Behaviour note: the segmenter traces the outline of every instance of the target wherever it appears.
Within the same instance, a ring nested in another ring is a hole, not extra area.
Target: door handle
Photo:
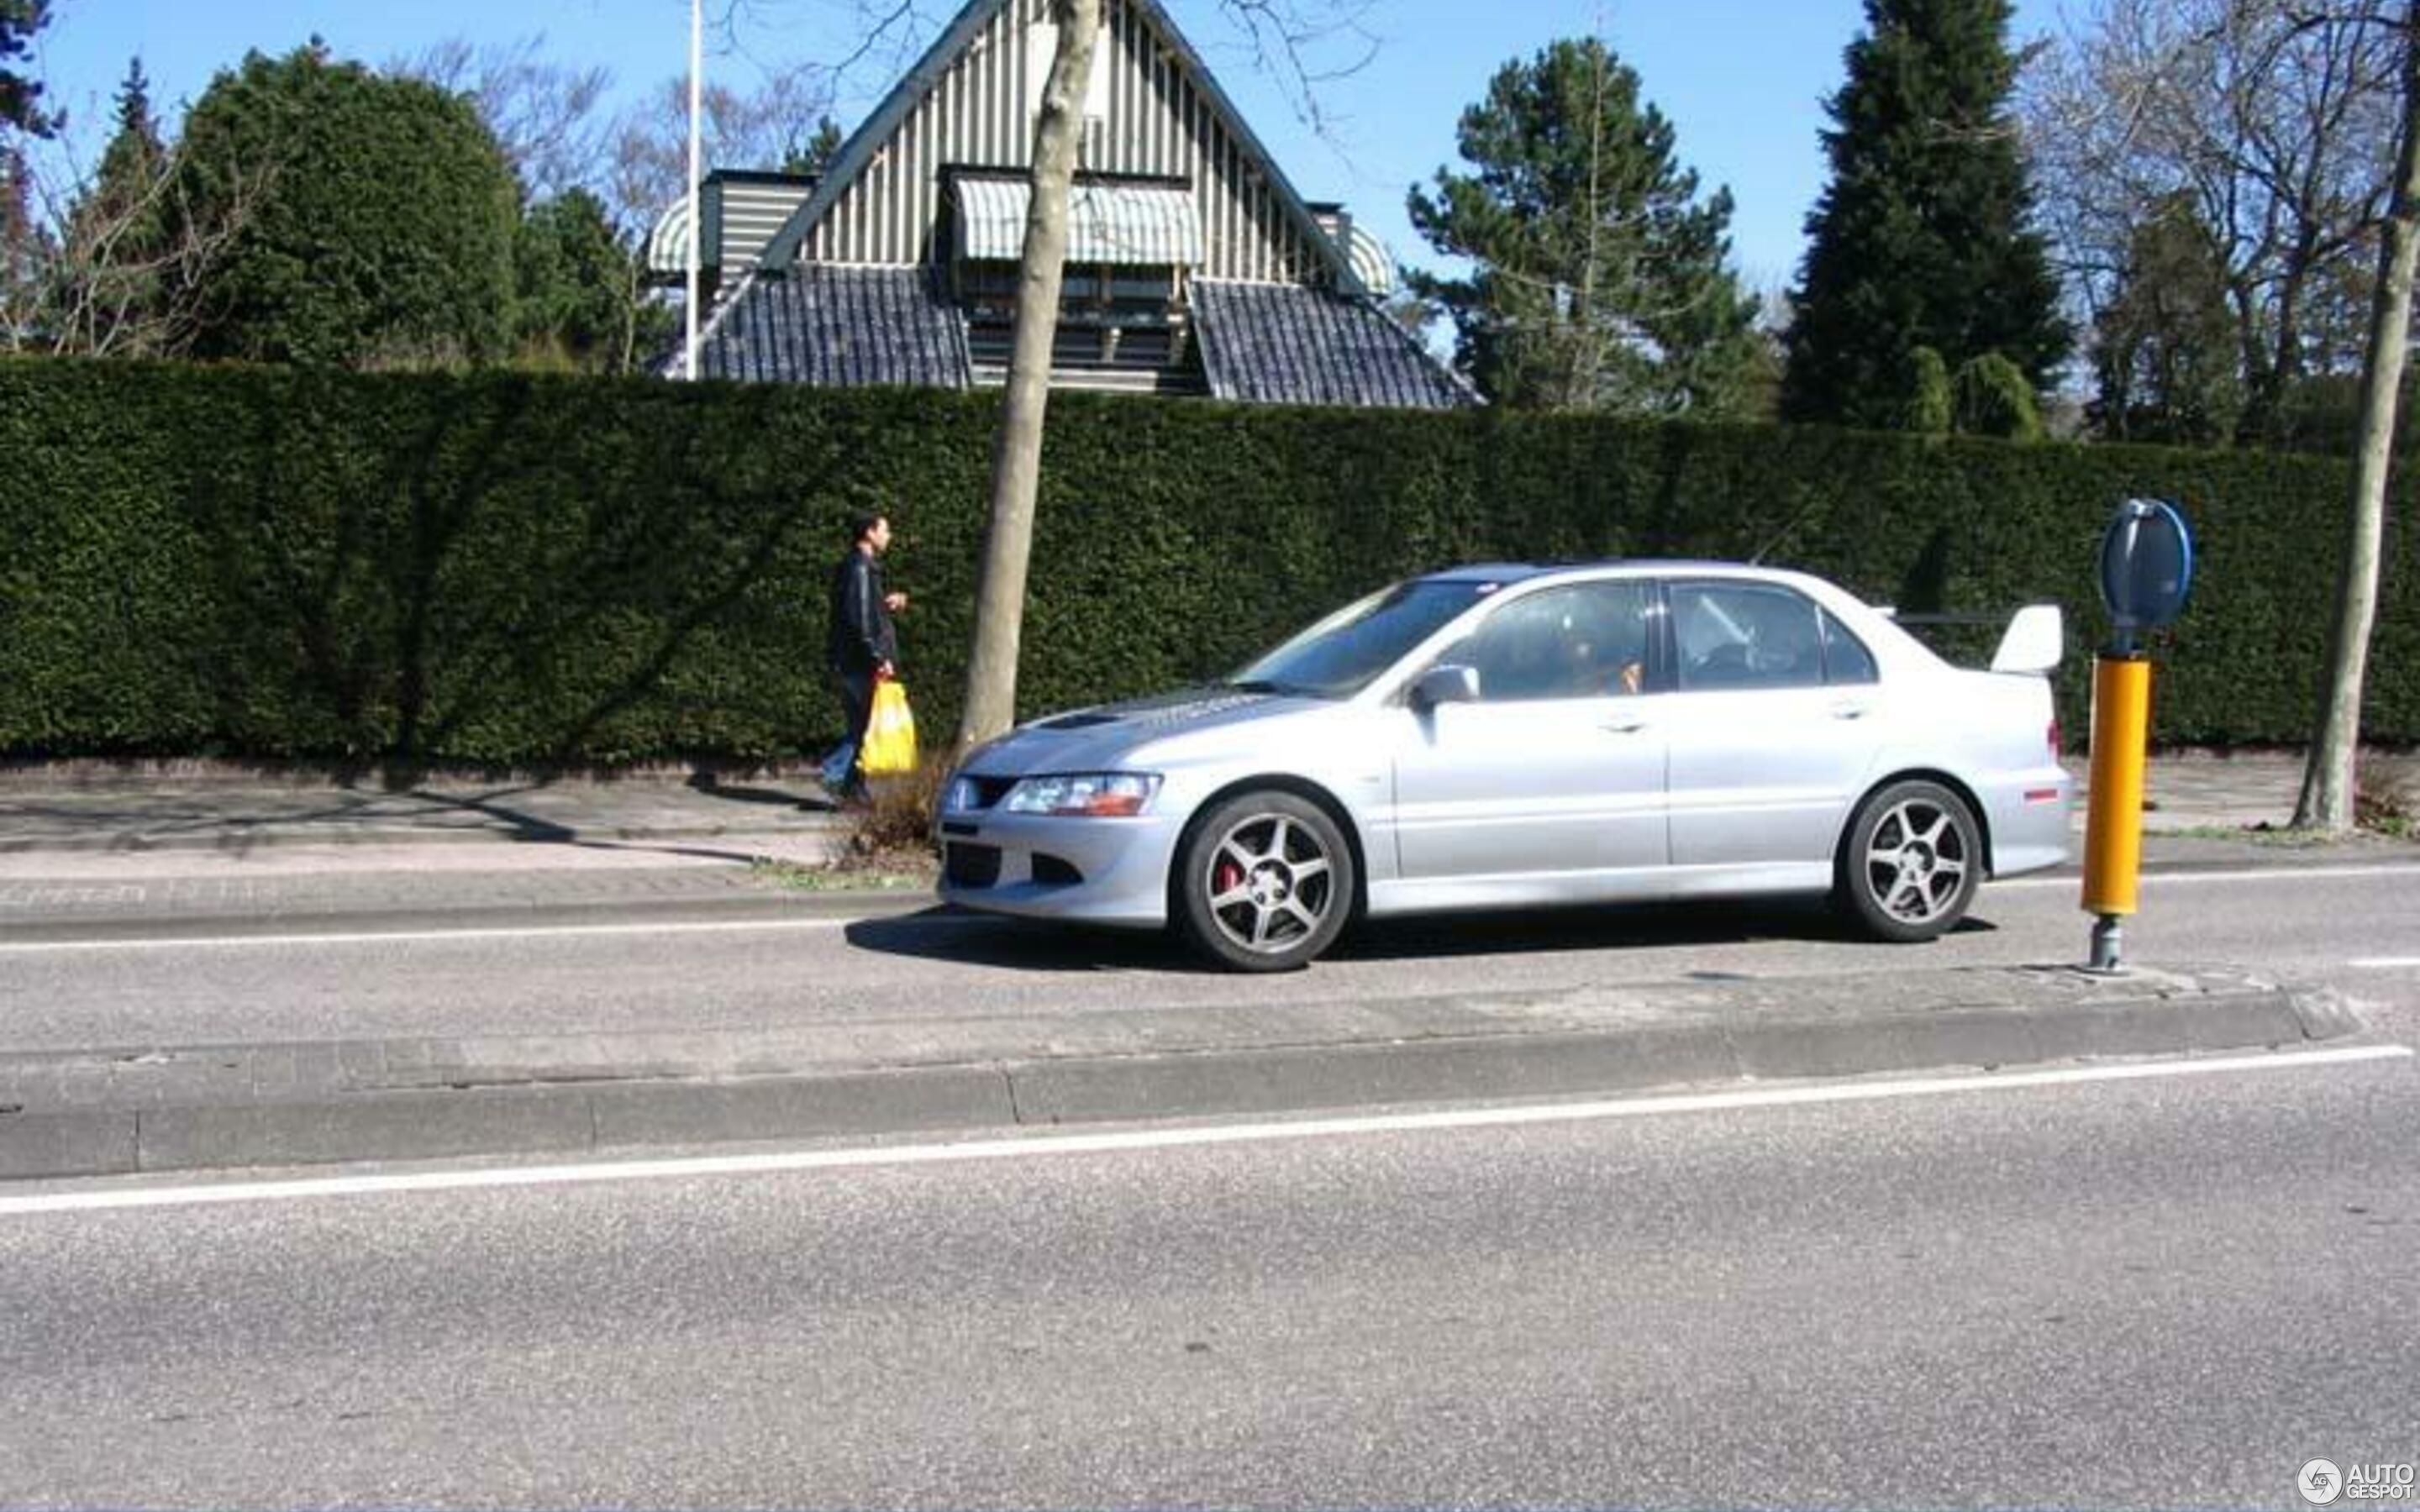
[[[1603,722],[1598,727],[1606,733],[1617,734],[1629,734],[1637,733],[1647,728],[1649,721],[1642,717],[1613,718]]]
[[[1871,711],[1869,705],[1859,702],[1842,702],[1833,706],[1831,711],[1835,719],[1851,720],[1866,717]]]

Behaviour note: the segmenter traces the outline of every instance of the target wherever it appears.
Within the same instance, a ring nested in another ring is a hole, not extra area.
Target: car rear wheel
[[[1889,783],[1869,795],[1851,823],[1838,864],[1837,902],[1865,931],[1885,941],[1910,943],[1934,939],[1963,918],[1981,877],[1982,858],[1979,827],[1969,806],[1955,793],[1938,783],[1913,779]]]
[[[1335,822],[1316,805],[1284,791],[1257,791],[1223,800],[1197,821],[1178,858],[1178,918],[1188,944],[1213,963],[1234,971],[1266,972],[1300,968],[1326,949],[1344,925],[1356,891],[1352,851]]]

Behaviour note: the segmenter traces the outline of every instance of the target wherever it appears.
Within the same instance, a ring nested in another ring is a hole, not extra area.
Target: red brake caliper
[[[1242,883],[1244,875],[1242,868],[1230,857],[1221,857],[1214,872],[1214,896],[1222,896],[1230,892]]]

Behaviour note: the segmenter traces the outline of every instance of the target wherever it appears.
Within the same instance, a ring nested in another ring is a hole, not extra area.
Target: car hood
[[[1189,747],[1201,736],[1218,740],[1218,733],[1334,706],[1321,700],[1210,686],[1054,715],[1019,727],[978,750],[961,769],[982,777],[1116,770],[1130,763],[1140,749],[1180,740]]]

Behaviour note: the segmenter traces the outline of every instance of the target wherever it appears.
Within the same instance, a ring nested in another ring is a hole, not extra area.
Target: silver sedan
[[[944,898],[981,911],[1119,926],[1176,929],[1214,963],[1244,971],[1295,968],[1321,954],[1354,918],[1607,902],[1827,892],[1863,929],[1886,941],[1926,941],[1957,924],[1984,879],[2059,865],[2068,856],[2071,794],[2046,675],[2061,656],[2058,610],[2041,606],[2019,613],[1989,671],[1950,667],[1883,612],[1825,581],[1792,572],[1721,563],[1610,563],[1589,566],[1484,563],[1390,585],[1327,616],[1223,683],[1034,720],[973,752],[944,791]]]

